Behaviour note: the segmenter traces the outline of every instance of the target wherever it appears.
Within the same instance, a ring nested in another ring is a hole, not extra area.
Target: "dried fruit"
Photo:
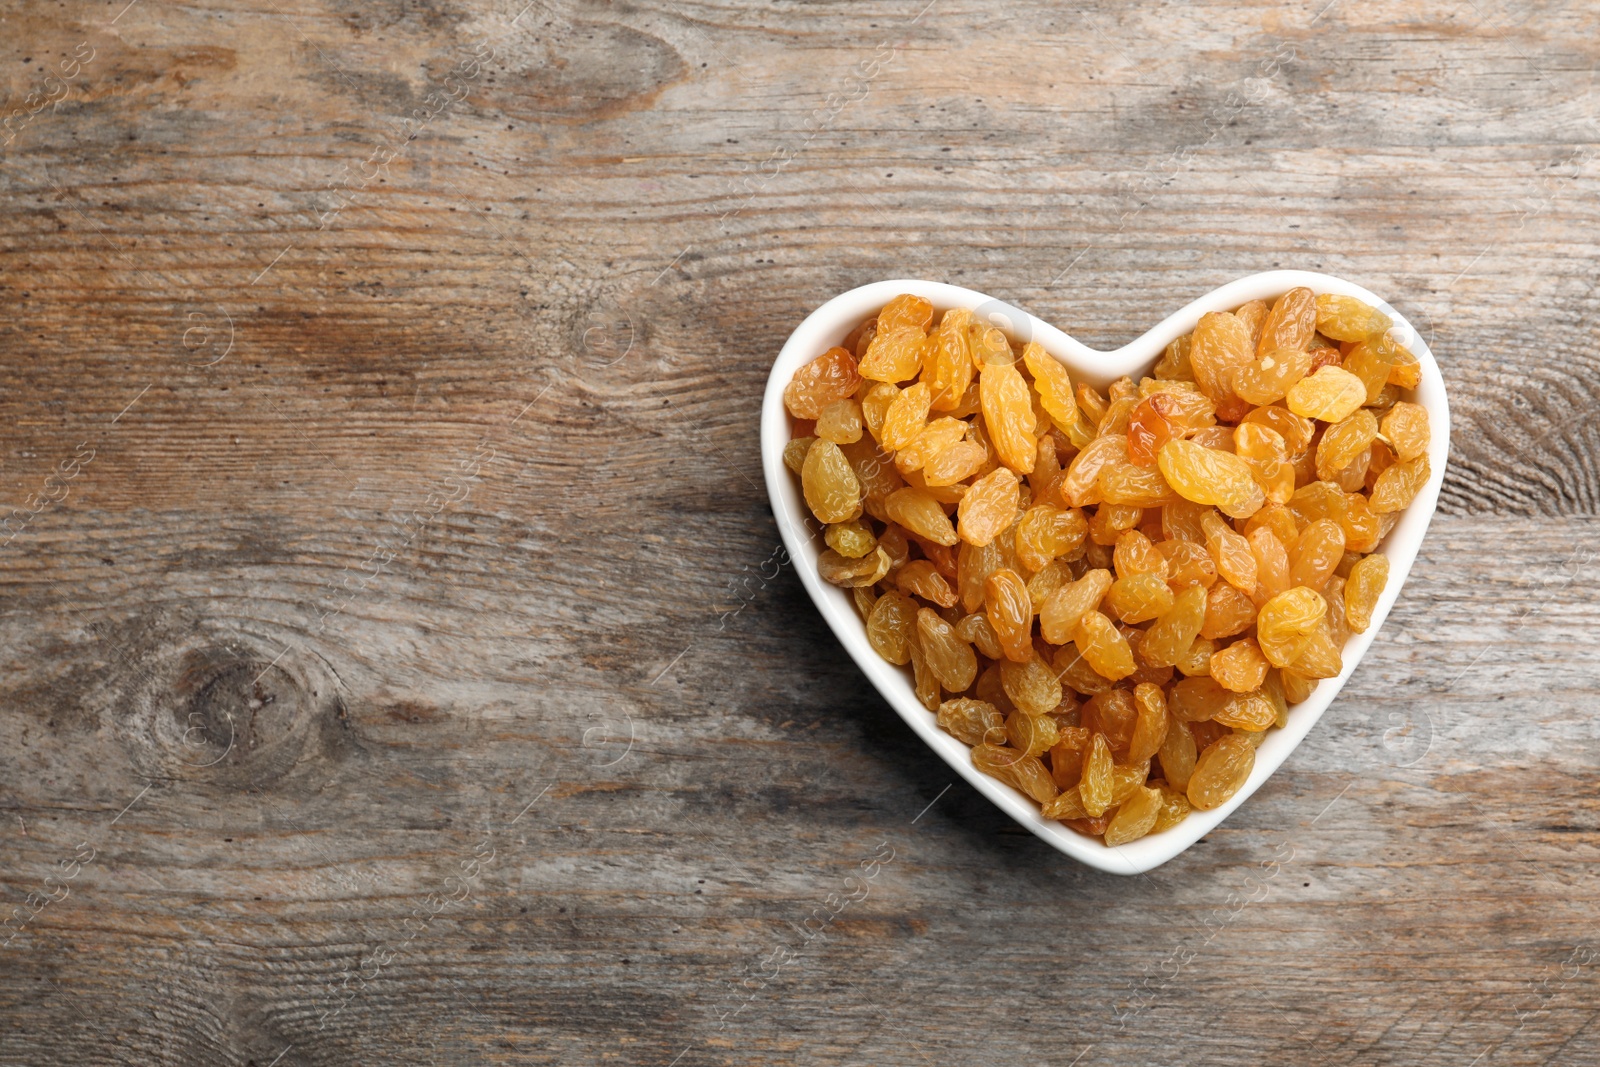
[[[840,445],[857,442],[862,435],[863,427],[861,407],[856,400],[848,398],[831,402],[823,408],[816,421],[816,435]]]
[[[1353,566],[1344,587],[1343,596],[1346,619],[1351,629],[1357,633],[1363,633],[1370,626],[1372,614],[1387,582],[1389,570],[1388,558],[1380,554],[1373,554],[1363,558]]]
[[[1071,640],[1078,624],[1085,614],[1097,608],[1112,585],[1112,577],[1108,570],[1097,568],[1086,572],[1081,578],[1054,592],[1043,606],[1039,614],[1041,631],[1046,642],[1061,646]]]
[[[1271,528],[1263,525],[1249,532],[1246,537],[1252,555],[1256,563],[1257,586],[1250,598],[1258,605],[1291,587],[1289,555]]]
[[[1274,349],[1261,354],[1255,359],[1237,368],[1233,378],[1234,388],[1239,397],[1255,405],[1270,404],[1283,398],[1287,391],[1310,372],[1312,357],[1310,352],[1302,349]]]
[[[993,704],[980,700],[958,698],[941,702],[937,714],[937,724],[947,732],[970,746],[975,746],[986,743],[1003,744],[1006,737],[1004,717]]]
[[[926,491],[908,487],[894,492],[888,497],[885,506],[889,519],[916,535],[942,545],[955,545],[958,540],[957,533],[940,503]]]
[[[1088,752],[1084,755],[1082,775],[1078,788],[1083,807],[1090,816],[1102,815],[1113,802],[1113,763],[1110,747],[1105,737],[1097,733],[1092,736]]]
[[[1027,755],[1005,746],[984,743],[973,747],[973,762],[978,769],[1027,795],[1042,805],[1056,798],[1060,791],[1038,757]]]
[[[1216,566],[1208,551],[1201,545],[1192,542],[1171,540],[1162,542],[1158,547],[1168,562],[1168,583],[1176,593],[1194,585],[1209,586],[1217,580]]]
[[[1247,693],[1259,689],[1263,683],[1269,666],[1256,641],[1244,638],[1214,653],[1209,660],[1209,676],[1225,689],[1239,693]]]
[[[913,632],[909,645],[913,675],[913,684],[914,694],[920,703],[930,711],[936,712],[942,696],[938,680],[928,665]]]
[[[1064,509],[1048,504],[1039,504],[1030,508],[1018,522],[1015,547],[1018,559],[1023,566],[1035,572],[1041,571],[1054,559],[1064,556],[1071,557],[1082,545],[1088,533],[1087,523],[1080,509]]]
[[[1106,616],[1096,611],[1090,611],[1080,619],[1073,633],[1073,640],[1079,652],[1095,671],[1106,678],[1115,681],[1132,674],[1136,668],[1128,642]]]
[[[1166,442],[1179,436],[1184,428],[1178,418],[1180,408],[1178,400],[1168,393],[1155,393],[1141,401],[1133,408],[1128,421],[1127,431],[1129,460],[1137,466],[1148,468],[1155,465],[1157,454]]]
[[[1163,615],[1147,630],[1140,646],[1140,655],[1144,662],[1153,667],[1173,666],[1187,651],[1200,632],[1204,623],[1208,592],[1204,586],[1196,585],[1182,591],[1175,600],[1173,608]]]
[[[1151,830],[1152,833],[1157,833],[1173,827],[1187,818],[1192,809],[1187,797],[1181,790],[1163,786],[1160,790],[1161,798],[1161,806]]]
[[[1337,341],[1359,341],[1388,330],[1393,323],[1388,317],[1357,298],[1331,294],[1320,294],[1315,297],[1317,331]]]
[[[1121,622],[1132,624],[1149,621],[1169,612],[1176,600],[1171,588],[1160,575],[1153,573],[1137,573],[1116,580],[1111,586],[1105,598],[1107,609]]]
[[[1305,650],[1326,612],[1326,604],[1321,595],[1309,588],[1298,586],[1274,597],[1261,607],[1257,617],[1257,640],[1261,650],[1271,664],[1278,667],[1287,667]]]
[[[1180,721],[1172,721],[1157,755],[1165,779],[1179,789],[1186,789],[1196,763],[1198,753],[1194,738],[1187,724]]]
[[[929,462],[941,454],[963,442],[968,428],[962,420],[946,416],[928,423],[905,445],[894,454],[894,462],[896,469],[906,474],[919,470],[924,470]],[[908,390],[900,397],[907,396]],[[884,446],[889,447],[886,440]]]
[[[1430,434],[1427,410],[1420,405],[1402,401],[1394,404],[1382,421],[1382,433],[1400,461],[1409,461],[1424,455],[1428,450]]]
[[[958,308],[945,311],[937,328],[925,347],[923,379],[932,391],[931,408],[936,411],[952,411],[959,407],[975,373],[968,333],[973,316],[971,310]]]
[[[910,598],[892,591],[883,594],[874,604],[866,626],[868,639],[875,651],[886,661],[903,666],[910,661],[909,645],[917,619],[918,607]]]
[[[952,626],[931,609],[923,608],[918,611],[917,621],[919,645],[928,665],[945,690],[960,693],[970,688],[977,675],[977,660],[969,644],[958,636]]]
[[[1024,345],[1022,354],[1023,362],[1034,379],[1034,384],[1045,411],[1058,426],[1070,425],[1077,419],[1078,411],[1073,386],[1066,368],[1034,341]]]
[[[1410,460],[1394,464],[1379,474],[1371,492],[1370,503],[1372,511],[1381,515],[1400,511],[1409,506],[1432,475],[1428,457],[1425,453]]]
[[[1207,590],[1205,616],[1200,632],[1201,636],[1215,640],[1230,637],[1243,632],[1256,620],[1257,610],[1251,598],[1230,583],[1218,582]]]
[[[784,391],[784,402],[790,413],[798,419],[817,419],[828,404],[851,397],[857,392],[862,383],[854,356],[844,348],[834,347],[800,368]]]
[[[1305,287],[1297,287],[1286,292],[1274,302],[1264,322],[1256,350],[1257,356],[1280,350],[1303,350],[1308,348],[1316,332],[1317,314],[1317,299],[1313,291]]]
[[[1008,660],[1025,664],[1036,656],[1032,642],[1033,611],[1031,598],[1025,582],[1013,570],[1002,568],[989,575],[983,585],[983,600],[986,616]]]
[[[1002,463],[1019,473],[1030,473],[1037,458],[1036,421],[1031,402],[1029,386],[1012,362],[996,362],[983,365],[979,371],[980,399],[985,427]]]
[[[1251,361],[1254,354],[1252,339],[1244,323],[1228,312],[1210,312],[1202,315],[1194,331],[1189,357],[1196,383],[1204,394],[1219,404],[1233,396],[1232,381],[1234,369]]]
[[[799,372],[784,392],[796,433],[783,452],[827,544],[816,562],[822,578],[849,590],[873,649],[888,662],[910,666],[915,695],[945,731],[972,747],[974,765],[1031,796],[1047,817],[1116,845],[1178,824],[1192,808],[1216,807],[1243,787],[1264,731],[1283,725],[1321,679],[1339,675],[1350,634],[1368,630],[1388,576],[1388,561],[1373,552],[1428,481],[1429,415],[1405,393],[1421,380],[1418,360],[1387,333],[1388,319],[1363,303],[1300,290],[1203,318],[1194,333],[1169,344],[1152,377],[1117,380],[1103,393],[1072,376],[1036,342],[1015,352],[1004,334],[959,307],[939,316],[924,298],[900,296]]]
[[[980,654],[990,660],[997,660],[1004,656],[1003,648],[987,616],[980,614],[973,614],[963,617],[956,625],[956,632],[964,640],[975,646]]]
[[[1238,792],[1249,778],[1255,762],[1255,747],[1237,734],[1229,734],[1218,739],[1201,752],[1190,777],[1186,791],[1187,799],[1197,809],[1208,810],[1218,807]]]
[[[1019,710],[1012,713],[1005,721],[1005,732],[1008,741],[1013,748],[1032,756],[1039,756],[1053,747],[1059,741],[1059,728],[1049,716],[1034,716]]]
[[[1019,663],[1008,660],[1000,663],[1000,675],[1004,692],[1019,710],[1034,715],[1046,715],[1060,704],[1063,695],[1061,685],[1054,672],[1036,653],[1027,663]]]
[[[819,554],[818,565],[819,575],[832,584],[851,587],[870,586],[883,579],[891,569],[891,559],[883,549],[874,549],[870,554],[857,558],[847,557],[830,548]]]
[[[1292,386],[1285,395],[1286,405],[1293,414],[1334,424],[1348,417],[1366,403],[1366,388],[1359,378],[1339,367],[1326,366]]]
[[[1265,497],[1244,460],[1230,453],[1204,447],[1188,440],[1172,440],[1163,445],[1158,458],[1159,467],[1168,484],[1181,496],[1194,503],[1214,505],[1232,518],[1248,517],[1261,507]]]
[[[840,523],[857,518],[862,514],[860,481],[836,443],[818,439],[808,451],[802,469],[802,488],[807,505],[819,520],[826,523]]]
[[[1162,797],[1158,790],[1140,785],[1129,799],[1122,802],[1104,833],[1105,843],[1110,846],[1122,845],[1146,836],[1153,828],[1162,806]]]
[[[1136,718],[1134,728],[1128,744],[1128,760],[1136,762],[1148,760],[1160,750],[1169,729],[1170,719],[1164,694],[1161,686],[1151,683],[1141,683],[1135,687],[1133,698],[1136,710]]]
[[[895,583],[900,590],[910,595],[921,597],[941,607],[954,607],[956,597],[947,580],[929,560],[916,560],[904,564],[895,575]]]
[[[894,397],[886,410],[878,438],[885,449],[900,450],[910,445],[925,428],[931,401],[930,391],[926,383],[918,382],[907,387]]]
[[[824,538],[829,547],[841,555],[850,558],[860,558],[877,547],[876,538],[867,524],[857,519],[827,526],[824,532]]]
[[[1332,480],[1335,474],[1346,467],[1368,448],[1379,432],[1377,420],[1370,411],[1363,409],[1356,412],[1326,430],[1318,446],[1316,457],[1316,468],[1319,479]]]
[[[1288,455],[1293,458],[1304,454],[1312,439],[1316,426],[1310,419],[1300,416],[1277,404],[1270,404],[1253,410],[1242,419],[1239,426],[1259,425],[1272,430],[1282,438]]]
[[[1208,550],[1221,577],[1242,593],[1251,594],[1257,586],[1257,564],[1248,540],[1225,523],[1215,513],[1207,513],[1202,520]]]
[[[1209,638],[1197,637],[1191,644],[1188,651],[1180,656],[1175,666],[1186,677],[1209,675],[1211,657],[1217,649],[1216,642]]]
[[[973,482],[964,494],[958,507],[959,521],[957,533],[961,540],[980,547],[988,544],[1016,522],[1019,502],[1019,480],[1013,471],[1004,467],[1000,467]]]
[[[1303,530],[1297,547],[1292,557],[1291,584],[1319,590],[1337,566],[1345,551],[1345,538],[1342,524],[1323,517],[1311,523]]]
[[[1063,503],[1071,507],[1081,507],[1102,502],[1098,490],[1100,472],[1111,464],[1126,464],[1128,460],[1128,445],[1126,437],[1121,434],[1095,438],[1073,458],[1060,484],[1059,493]]]

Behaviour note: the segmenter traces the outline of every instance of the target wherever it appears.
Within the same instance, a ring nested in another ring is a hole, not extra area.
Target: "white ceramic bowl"
[[[1095,868],[1118,874],[1139,874],[1172,859],[1217,826],[1277,770],[1325,712],[1379,632],[1406,579],[1437,503],[1448,457],[1449,413],[1440,371],[1424,340],[1396,310],[1366,289],[1330,275],[1280,269],[1229,282],[1174,313],[1136,340],[1110,353],[1093,350],[1036,317],[973,290],[926,280],[889,280],[869,284],[835,297],[808,316],[790,336],[777,358],[766,389],[761,422],[763,470],[782,537],[803,584],[844,647],[877,690],[936,754],[1016,821],[1059,850]],[[1292,708],[1286,728],[1271,730],[1259,746],[1254,770],[1242,790],[1218,809],[1194,812],[1175,828],[1112,848],[1041,816],[1036,802],[972,767],[969,746],[942,731],[914,694],[909,670],[883,661],[871,648],[849,592],[824,582],[819,576],[820,526],[808,514],[797,479],[783,464],[782,452],[791,435],[791,419],[782,402],[782,391],[797,369],[833,346],[895,296],[906,292],[928,299],[938,311],[956,307],[972,308],[1018,340],[1035,340],[1067,367],[1073,377],[1102,389],[1121,376],[1139,377],[1153,366],[1168,343],[1192,330],[1203,312],[1231,310],[1253,299],[1270,299],[1296,286],[1361,298],[1392,317],[1396,335],[1421,361],[1421,382],[1413,398],[1428,409],[1432,434],[1430,450],[1432,477],[1380,547],[1391,565],[1388,583],[1366,632],[1352,637],[1343,650],[1344,669],[1337,678],[1323,681],[1308,700]]]

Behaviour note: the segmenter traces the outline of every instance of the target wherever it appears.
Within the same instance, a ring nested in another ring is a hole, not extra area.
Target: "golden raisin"
[[[1279,350],[1302,350],[1308,348],[1316,332],[1317,302],[1313,291],[1305,287],[1296,287],[1286,292],[1274,302],[1265,320],[1256,348],[1257,355]]]
[[[923,379],[932,391],[931,408],[936,411],[951,411],[958,407],[974,376],[974,368],[967,331],[973,318],[971,310],[958,308],[945,311],[937,328],[925,346]]]
[[[1181,496],[1194,503],[1214,505],[1231,517],[1242,518],[1254,513],[1264,503],[1264,494],[1255,481],[1247,464],[1236,455],[1204,447],[1188,440],[1172,440],[1162,447],[1158,459],[1161,472],[1173,489]]]
[[[978,769],[1027,795],[1042,805],[1055,799],[1060,791],[1038,757],[1027,755],[1007,746],[984,743],[972,748],[973,763]]]
[[[1210,312],[1202,315],[1194,331],[1189,357],[1195,380],[1201,391],[1214,401],[1220,403],[1232,396],[1232,376],[1235,369],[1249,362],[1253,357],[1254,346],[1248,329],[1235,315],[1224,312]]]
[[[1122,802],[1104,833],[1105,843],[1109,846],[1117,846],[1142,838],[1152,831],[1162,807],[1162,795],[1158,790],[1140,785],[1132,797]]]
[[[1320,294],[1315,297],[1317,331],[1338,341],[1361,341],[1368,337],[1388,330],[1393,323],[1388,317],[1357,298],[1331,294]]]
[[[1218,739],[1201,752],[1190,777],[1186,792],[1187,798],[1194,807],[1203,810],[1210,810],[1223,804],[1242,788],[1254,767],[1255,747],[1238,735],[1230,734]]]
[[[1004,717],[993,704],[980,700],[958,698],[941,702],[937,714],[937,723],[944,730],[970,746],[976,746],[987,742],[998,744],[1004,743],[1006,735]]]
[[[1287,406],[1292,413],[1307,418],[1328,422],[1338,422],[1350,416],[1366,403],[1366,389],[1361,380],[1339,367],[1325,366],[1289,389],[1285,397]]]
[[[1394,404],[1382,421],[1382,432],[1400,461],[1410,461],[1423,455],[1428,451],[1430,433],[1427,410],[1419,405],[1402,401]]]
[[[1135,687],[1133,696],[1136,709],[1136,720],[1128,747],[1128,760],[1135,762],[1144,761],[1153,757],[1160,750],[1168,732],[1170,720],[1166,700],[1161,686],[1150,683],[1141,683]]]
[[[1354,565],[1344,587],[1344,607],[1349,626],[1355,633],[1363,633],[1370,626],[1372,614],[1387,582],[1389,567],[1388,559],[1379,553],[1364,557]]]
[[[1005,660],[1000,665],[1000,675],[1004,692],[1020,711],[1035,715],[1046,715],[1060,704],[1063,695],[1060,682],[1053,670],[1036,653],[1026,664]]]
[[[1073,640],[1079,652],[1095,671],[1106,678],[1115,681],[1132,674],[1136,668],[1128,642],[1106,616],[1096,611],[1090,611],[1080,619],[1073,633]]]
[[[1176,600],[1171,588],[1160,575],[1153,573],[1137,573],[1115,580],[1105,597],[1107,608],[1120,621],[1131,624],[1149,621],[1169,612]]]
[[[1063,509],[1047,503],[1031,506],[1018,523],[1016,537],[1016,550],[1019,561],[1030,570],[1038,572],[1057,557],[1073,555],[1082,545],[1087,535],[1087,523],[1080,509]]]
[[[1051,644],[1061,645],[1071,640],[1078,623],[1084,615],[1098,607],[1112,585],[1110,571],[1097,568],[1086,572],[1082,577],[1058,590],[1046,601],[1040,612],[1041,632],[1045,640]]]
[[[847,460],[836,443],[819,439],[808,450],[802,469],[802,489],[808,506],[819,521],[826,523],[838,523],[858,518],[862,513],[860,484]]]
[[[800,368],[784,391],[785,405],[794,417],[802,419],[817,419],[827,404],[853,396],[863,383],[854,356],[844,348],[834,347]]]
[[[1110,747],[1105,737],[1097,733],[1092,736],[1089,750],[1084,757],[1082,776],[1078,788],[1084,809],[1092,816],[1102,815],[1113,803],[1113,763]]]
[[[1325,613],[1326,605],[1321,595],[1309,588],[1298,586],[1268,600],[1257,614],[1257,640],[1261,650],[1271,664],[1278,667],[1287,667],[1305,650]]]
[[[1026,474],[1032,470],[1037,457],[1036,419],[1031,405],[1029,387],[1013,363],[996,362],[983,365],[979,370],[980,397],[985,427],[1002,463],[1019,473]]]
[[[841,445],[852,443],[860,439],[863,430],[861,406],[855,399],[847,398],[829,403],[823,408],[816,421],[816,435]]]
[[[1188,650],[1204,624],[1208,590],[1204,586],[1196,585],[1182,591],[1176,598],[1173,608],[1159,618],[1146,632],[1140,646],[1140,654],[1145,663],[1155,667],[1173,666]]]
[[[889,496],[885,505],[888,517],[914,534],[941,545],[955,545],[958,541],[957,533],[940,503],[926,491],[908,487],[896,491]]]
[[[1005,719],[1005,731],[1008,742],[1014,748],[1031,756],[1041,756],[1059,741],[1059,730],[1055,722],[1047,716],[1030,715],[1018,709]]]
[[[1209,663],[1209,676],[1224,688],[1239,693],[1250,692],[1260,688],[1264,681],[1268,667],[1268,662],[1254,639],[1244,638],[1212,654]]]
[[[886,592],[874,603],[866,628],[869,641],[876,652],[891,664],[904,665],[910,660],[908,645],[917,620],[918,609],[914,601],[896,592]]]
[[[952,626],[931,609],[921,608],[917,617],[919,645],[928,665],[945,690],[960,693],[971,687],[977,675],[977,660],[969,644],[960,638]]]
[[[1165,779],[1180,790],[1187,789],[1197,758],[1197,747],[1188,725],[1180,721],[1172,721],[1157,755]]]
[[[1397,463],[1384,470],[1378,477],[1371,492],[1370,505],[1373,511],[1381,515],[1401,511],[1412,502],[1430,478],[1431,472],[1428,456],[1424,453],[1410,460]]]
[[[977,546],[987,545],[1016,522],[1019,500],[1019,480],[1013,471],[1004,467],[1000,467],[973,482],[964,494],[958,507],[959,519],[957,533],[961,540]]]
[[[1031,599],[1025,582],[1013,570],[1002,568],[990,574],[984,583],[983,603],[986,615],[1008,660],[1021,663],[1029,662],[1035,654],[1032,642],[1032,626],[1033,616]]]
[[[1205,617],[1200,632],[1201,636],[1215,640],[1229,637],[1243,632],[1256,620],[1257,611],[1251,598],[1229,582],[1218,582],[1206,591]]]

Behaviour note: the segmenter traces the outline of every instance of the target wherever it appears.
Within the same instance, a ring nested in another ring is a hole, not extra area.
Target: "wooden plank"
[[[0,81],[9,110],[68,86],[0,146],[0,521],[0,923],[0,1063],[973,1063],[1563,1064],[1596,1058],[1595,550],[1596,255],[1595,12],[1580,5],[1058,5],[981,0],[756,7],[724,1],[369,4],[139,3],[6,14]],[[1441,513],[1385,634],[1317,730],[1268,786],[1201,845],[1144,878],[1114,879],[1078,867],[1017,829],[947,771],[861,683],[775,551],[754,436],[769,360],[805,312],[847,286],[894,275],[954,280],[1029,307],[1094,345],[1115,346],[1229,277],[1278,266],[1330,270],[1386,295],[1425,331],[1446,372],[1457,429]]]

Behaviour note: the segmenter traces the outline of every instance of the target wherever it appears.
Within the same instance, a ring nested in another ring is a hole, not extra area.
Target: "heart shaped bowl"
[[[1182,308],[1136,340],[1110,353],[1093,350],[1030,314],[978,292],[953,285],[921,280],[889,280],[868,284],[831,299],[806,318],[787,340],[773,366],[763,403],[761,433],[763,470],[780,533],[804,586],[850,656],[876,688],[924,742],[970,784],[1028,830],[1062,852],[1094,868],[1117,874],[1141,874],[1175,857],[1212,830],[1246,801],[1286,760],[1328,708],[1375,639],[1412,566],[1437,503],[1449,449],[1449,414],[1441,373],[1425,341],[1399,312],[1363,287],[1326,274],[1281,269],[1253,275],[1228,283]],[[782,454],[793,427],[781,395],[798,368],[842,341],[852,329],[902,292],[924,297],[939,311],[964,306],[1021,342],[1036,341],[1067,368],[1075,381],[1084,380],[1102,390],[1119,377],[1147,374],[1170,342],[1193,330],[1202,313],[1231,310],[1253,299],[1272,299],[1297,286],[1360,298],[1392,317],[1394,336],[1421,361],[1421,381],[1412,398],[1430,414],[1432,477],[1378,548],[1390,561],[1389,580],[1365,633],[1353,635],[1342,651],[1344,667],[1338,677],[1321,682],[1309,699],[1292,707],[1286,728],[1270,730],[1258,747],[1254,769],[1245,785],[1220,808],[1194,811],[1175,827],[1121,846],[1108,846],[1043,817],[1036,802],[973,767],[968,746],[943,731],[914,695],[909,669],[887,663],[871,647],[849,592],[823,581],[816,562],[823,547],[820,524],[809,514],[796,477],[784,466]]]

